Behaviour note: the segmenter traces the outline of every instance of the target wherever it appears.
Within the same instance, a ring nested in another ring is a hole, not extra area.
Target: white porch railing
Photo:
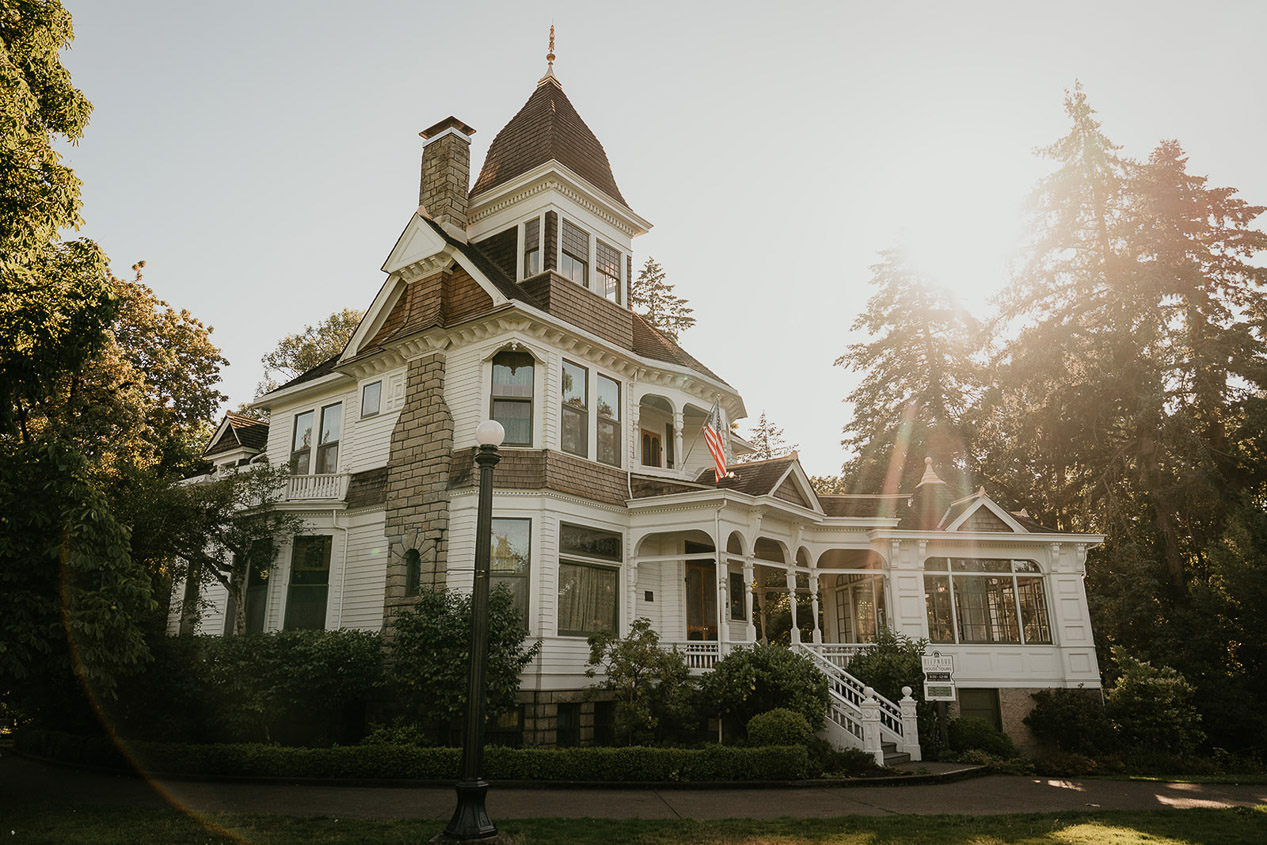
[[[823,653],[824,645],[800,643],[792,646],[808,657],[828,679],[831,701],[829,705],[829,730],[841,744],[858,747],[874,755],[878,764],[883,764],[882,743],[888,741],[917,761],[921,759],[914,699],[910,695],[910,687],[903,688],[904,697],[898,705],[881,695],[839,666]]]
[[[720,644],[714,641],[690,641],[664,644],[669,647],[675,648],[683,657],[692,674],[699,674],[712,670],[721,657]]]
[[[332,474],[302,474],[289,476],[286,494],[286,500],[342,500],[346,495],[349,476],[346,472]]]
[[[841,670],[846,670],[851,659],[859,653],[866,649],[866,645],[831,643],[813,644],[804,644]]]

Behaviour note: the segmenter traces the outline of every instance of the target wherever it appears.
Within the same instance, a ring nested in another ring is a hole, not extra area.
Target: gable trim
[[[957,518],[950,524],[945,526],[944,531],[958,531],[967,520],[980,509],[984,508],[997,517],[1015,533],[1030,534],[1019,522],[985,494],[981,494],[977,502],[971,505]]]

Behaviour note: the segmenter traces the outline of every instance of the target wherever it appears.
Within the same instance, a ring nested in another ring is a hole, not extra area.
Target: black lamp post
[[[499,461],[498,447],[505,437],[502,425],[494,420],[486,420],[476,428],[476,439],[480,446],[474,459],[479,467],[479,490],[469,660],[468,696],[463,736],[461,780],[456,784],[457,806],[439,841],[488,840],[501,837],[485,809],[485,799],[489,785],[482,777],[485,725],[486,668],[488,644],[488,614],[491,538],[492,480],[493,470]]]

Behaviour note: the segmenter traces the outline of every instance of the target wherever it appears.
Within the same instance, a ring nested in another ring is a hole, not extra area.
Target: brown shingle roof
[[[900,508],[905,508],[909,494],[871,495],[842,495],[818,494],[819,501],[825,514],[834,517],[871,517],[890,518],[896,516]]]
[[[262,451],[266,447],[269,428],[268,422],[241,415],[234,412],[227,412],[225,418],[229,426],[218,440],[209,445],[203,456],[210,456],[243,447]]]
[[[792,465],[798,460],[794,454],[788,456],[737,464],[727,468],[734,474],[735,478],[724,478],[714,485],[714,470],[710,469],[705,470],[696,478],[696,483],[705,484],[721,489],[733,490],[755,496],[770,495],[778,482]]]
[[[584,178],[607,195],[628,207],[615,182],[610,165],[602,145],[580,117],[556,80],[548,76],[537,88],[521,109],[492,141],[479,176],[470,192],[472,197],[515,178],[554,159]]]
[[[641,356],[655,360],[677,364],[701,373],[729,386],[727,382],[688,353],[672,340],[650,325],[641,315],[633,311],[633,338],[632,351]]]

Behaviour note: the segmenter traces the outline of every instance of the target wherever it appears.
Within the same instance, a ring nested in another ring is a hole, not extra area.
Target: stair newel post
[[[905,685],[902,689],[903,696],[899,703],[903,728],[903,743],[900,750],[910,755],[912,761],[922,761],[918,732],[917,704],[912,695],[912,688]]]
[[[860,705],[863,731],[863,750],[873,755],[877,764],[883,766],[884,760],[881,737],[881,708],[879,703],[875,698],[875,690],[868,685],[863,692],[863,700]]]

